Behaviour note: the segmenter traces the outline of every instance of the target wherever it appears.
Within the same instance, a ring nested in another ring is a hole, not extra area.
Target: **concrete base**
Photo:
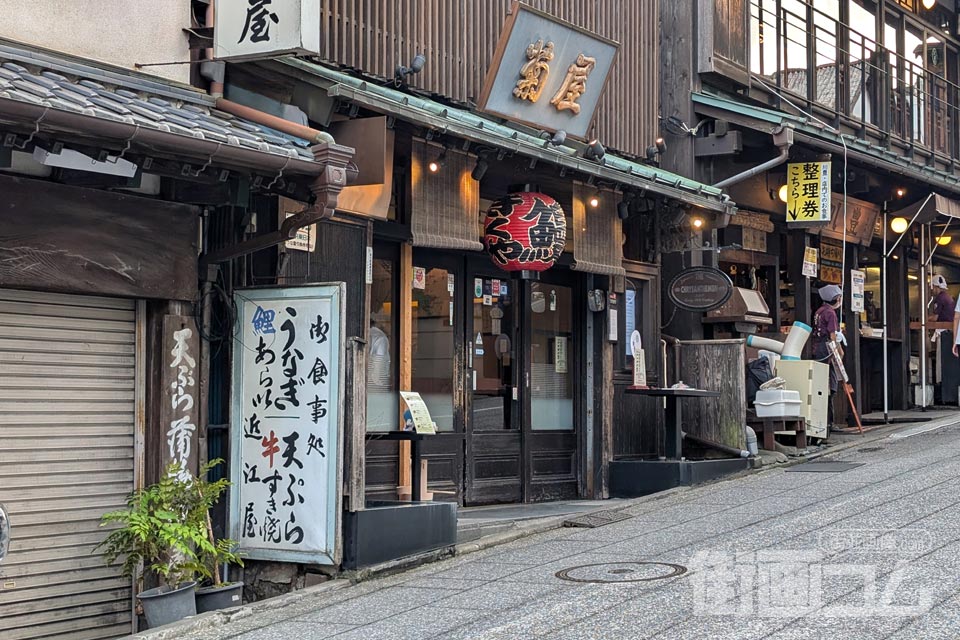
[[[683,485],[694,485],[727,475],[747,470],[752,466],[750,460],[745,458],[731,459],[684,461],[668,460],[615,460],[610,463],[610,477],[609,484],[611,497],[629,498],[643,496]]]
[[[343,568],[350,569],[373,565],[441,548],[455,545],[457,541],[457,503],[431,502],[369,502],[363,511],[344,514]]]

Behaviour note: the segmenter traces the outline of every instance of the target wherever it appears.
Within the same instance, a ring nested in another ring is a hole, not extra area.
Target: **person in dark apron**
[[[829,364],[829,375],[830,397],[828,401],[828,429],[833,427],[833,396],[838,388],[839,379],[830,357],[828,342],[836,343],[840,328],[838,314],[838,310],[842,303],[842,289],[836,285],[823,286],[817,291],[824,303],[814,313],[813,324],[813,356],[815,360]],[[842,359],[844,354],[841,345],[837,344],[838,352]]]

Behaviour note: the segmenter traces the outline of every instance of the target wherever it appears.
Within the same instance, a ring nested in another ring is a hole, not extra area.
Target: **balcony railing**
[[[844,125],[852,127],[864,138],[870,133],[889,144],[892,137],[913,148],[925,149],[950,159],[960,158],[960,138],[957,125],[960,113],[960,87],[954,82],[958,72],[958,51],[941,35],[929,30],[919,37],[911,30],[909,38],[889,25],[885,33],[908,46],[915,44],[913,60],[802,0],[751,0],[746,46],[750,73],[794,102],[814,111],[837,127]]]

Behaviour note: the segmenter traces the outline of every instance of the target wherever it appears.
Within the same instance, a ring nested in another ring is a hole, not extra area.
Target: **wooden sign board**
[[[161,386],[164,396],[160,409],[160,423],[164,431],[163,470],[173,463],[178,465],[177,477],[186,482],[191,481],[198,471],[198,430],[200,403],[198,365],[200,357],[200,344],[194,318],[190,316],[169,315],[163,317],[162,363]]]

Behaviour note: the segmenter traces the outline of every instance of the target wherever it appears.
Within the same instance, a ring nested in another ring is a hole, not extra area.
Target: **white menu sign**
[[[232,445],[231,537],[239,542],[240,550],[253,559],[333,564],[340,562],[339,518],[341,499],[341,426],[342,404],[341,371],[343,340],[341,325],[344,300],[344,284],[245,290],[237,291],[238,322],[234,360]]]

